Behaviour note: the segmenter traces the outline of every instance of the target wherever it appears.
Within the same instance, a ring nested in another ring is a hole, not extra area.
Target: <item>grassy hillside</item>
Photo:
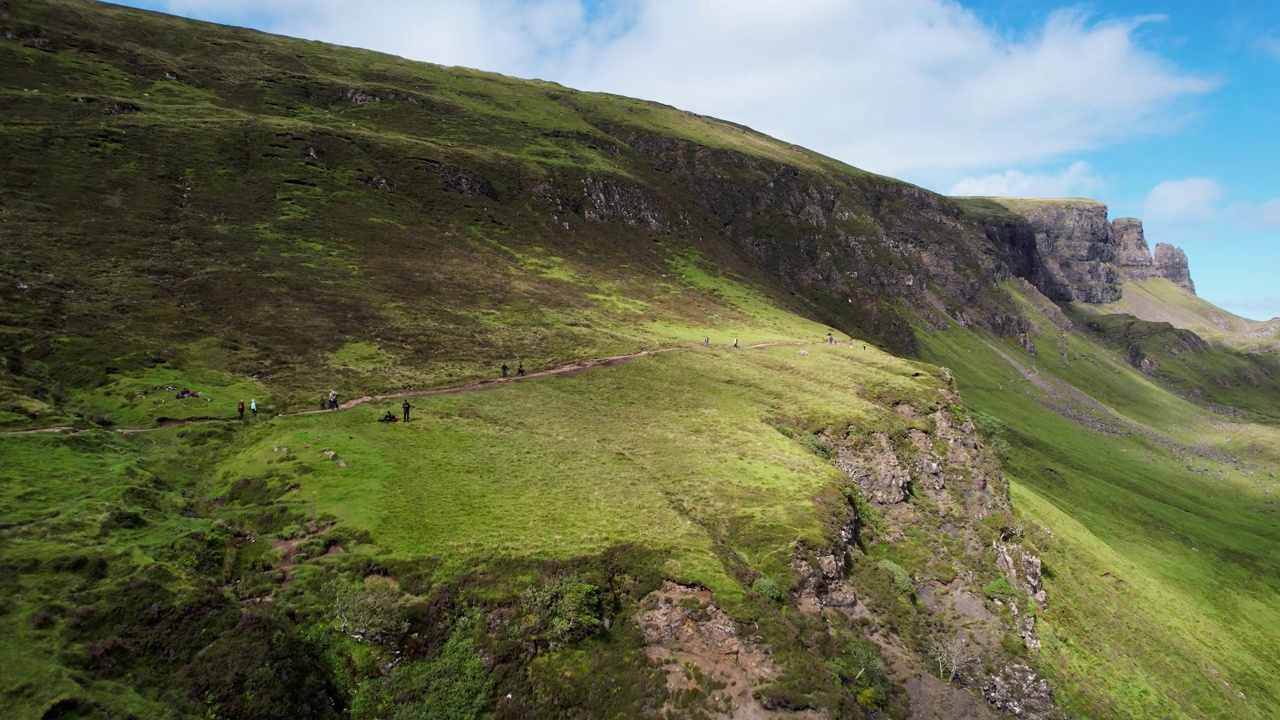
[[[1017,253],[970,220],[1015,214],[1027,200],[941,197],[726,123],[661,105],[73,0],[0,3],[0,353],[0,715],[7,717],[801,717],[1268,718],[1280,713],[1277,523],[1274,499],[1280,396],[1270,374],[1247,386],[1217,382],[1263,366],[1237,349],[1184,347],[1186,335],[1130,308],[1060,308],[1013,278]],[[377,424],[398,396],[312,413],[331,388],[345,400],[413,392],[412,423]],[[604,356],[631,356],[588,369],[496,382],[501,364],[537,371]],[[1213,309],[1144,285],[1159,311],[1211,322]],[[246,423],[229,422],[240,399],[263,409]]]
[[[1280,711],[1280,697],[1266,670],[1280,660],[1280,615],[1275,612],[1280,525],[1275,498],[1279,432],[1272,426],[1231,423],[1168,394],[1094,340],[1060,332],[1052,305],[1038,304],[1034,357],[1019,346],[954,328],[929,338],[927,357],[952,368],[961,379],[964,397],[975,409],[999,418],[1009,450],[1005,469],[1012,483],[1014,506],[1027,522],[1049,527],[1054,538],[1045,544],[1044,562],[1051,568],[1049,609],[1038,616],[1045,628],[1044,660],[1053,668],[1068,710],[1081,717],[1269,717]]]
[[[1123,287],[1124,295],[1120,301],[1100,308],[1104,311],[1127,314],[1152,322],[1166,322],[1176,327],[1193,331],[1208,340],[1246,350],[1274,352],[1280,348],[1280,321],[1261,322],[1239,317],[1217,307],[1163,278],[1154,278],[1146,281],[1125,283]]]

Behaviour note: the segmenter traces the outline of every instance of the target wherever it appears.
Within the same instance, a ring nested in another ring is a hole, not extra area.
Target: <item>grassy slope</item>
[[[806,358],[791,348],[689,351],[644,358],[615,369],[514,384],[478,393],[417,400],[410,425],[389,427],[373,422],[384,408],[370,407],[333,415],[284,419],[256,433],[256,441],[223,467],[230,477],[252,476],[279,458],[273,449],[288,446],[298,457],[279,469],[313,466],[290,496],[370,532],[378,545],[397,557],[440,557],[445,576],[499,557],[572,558],[631,542],[669,555],[668,574],[732,598],[742,590],[715,558],[707,531],[736,533],[730,543],[754,567],[783,580],[794,541],[821,542],[823,529],[811,503],[839,485],[832,469],[774,430],[768,421],[780,415],[807,418],[806,425],[884,426],[882,398],[926,396],[937,381],[911,379],[912,364],[877,352],[819,346]],[[317,461],[322,449],[335,450],[349,467]]]
[[[1045,659],[1053,669],[1068,709],[1087,717],[1271,717],[1280,711],[1280,696],[1265,669],[1280,661],[1280,614],[1277,610],[1280,518],[1273,496],[1279,434],[1274,427],[1228,424],[1158,388],[1101,346],[1077,335],[1060,335],[1048,313],[1036,314],[1038,356],[1030,357],[1019,347],[954,328],[928,338],[926,356],[955,370],[968,404],[1001,420],[1010,449],[1006,470],[1012,482],[1015,507],[1027,519],[1051,529],[1055,539],[1046,550],[1050,609],[1039,616],[1046,628]],[[1080,388],[1120,414],[1096,413],[1121,434],[1102,434],[1044,406],[1062,402],[1046,396],[1039,386]],[[1196,456],[1195,448],[1229,447],[1239,454],[1234,462]],[[1013,367],[1004,357],[1014,357],[1037,382]]]
[[[763,286],[761,275],[696,229],[678,227],[656,238],[649,230],[583,222],[569,207],[554,221],[555,202],[582,203],[581,194],[556,201],[518,188],[579,186],[588,172],[646,185],[663,181],[660,174],[596,125],[623,124],[763,159],[850,176],[857,170],[741,128],[658,105],[502,77],[149,15],[146,45],[130,42],[137,12],[70,3],[14,3],[17,32],[50,40],[45,50],[17,40],[0,43],[0,101],[17,121],[3,125],[5,212],[0,266],[6,276],[8,375],[0,392],[0,421],[13,425],[75,413],[133,422],[162,415],[227,414],[238,397],[255,393],[238,379],[250,374],[267,384],[256,391],[277,406],[304,406],[327,388],[397,389],[490,375],[499,362],[522,360],[532,367],[698,338],[709,328],[727,336],[759,325],[728,308],[713,283],[661,281],[707,263]],[[214,391],[218,412],[148,407],[158,399],[136,395],[175,383],[190,368],[185,382]],[[344,363],[351,344],[379,354],[380,363]],[[88,397],[76,391],[112,380],[118,385]],[[354,102],[350,93],[378,94],[380,102]],[[671,221],[686,209],[677,205],[658,208]],[[122,312],[132,320],[125,328],[109,322]],[[774,294],[767,306],[793,303]]]
[[[891,404],[937,402],[940,381],[918,363],[847,346],[816,346],[804,357],[793,348],[689,350],[640,359],[626,365],[567,377],[536,378],[476,393],[417,399],[410,425],[377,425],[378,407],[123,437],[97,431],[70,438],[34,435],[0,438],[6,462],[0,476],[8,528],[1,558],[7,577],[0,657],[11,670],[0,690],[0,710],[8,717],[34,717],[58,698],[77,697],[99,709],[156,715],[165,698],[149,688],[140,694],[84,667],[73,633],[83,608],[113,586],[167,568],[181,586],[204,576],[185,537],[242,522],[264,522],[263,507],[237,499],[236,478],[256,478],[293,487],[273,508],[291,513],[285,525],[262,525],[261,537],[297,535],[306,518],[331,518],[347,537],[371,533],[344,555],[324,559],[362,568],[361,563],[427,562],[434,583],[448,583],[463,575],[494,577],[507,589],[536,579],[540,563],[623,552],[654,557],[663,576],[712,588],[721,604],[751,618],[742,583],[759,574],[788,586],[792,553],[798,540],[817,546],[829,541],[830,524],[844,503],[841,474],[772,426],[776,422],[817,430],[832,425],[867,431],[902,424]],[[222,558],[220,539],[214,567],[246,598],[263,591],[260,579],[235,580],[261,555],[265,542],[255,541]],[[296,569],[299,581],[285,598],[304,607],[324,602],[316,590],[336,565],[321,561]],[[45,468],[36,487],[29,483],[35,466]],[[204,503],[213,494],[231,502]]]
[[[647,103],[264,36],[159,17],[146,46],[128,42],[134,13],[73,3],[10,3],[16,14],[126,41],[70,48],[59,35],[51,53],[21,42],[0,41],[0,104],[19,121],[3,125],[5,227],[0,245],[4,284],[7,425],[74,412],[139,425],[160,416],[227,415],[240,397],[255,397],[269,409],[307,407],[329,386],[352,395],[493,375],[503,359],[536,367],[578,357],[697,342],[709,330],[719,343],[820,337],[827,330],[740,258],[696,233],[653,234],[621,223],[592,224],[509,189],[594,172],[656,186],[658,174],[600,127],[625,125],[806,169],[857,175],[855,170],[734,126]],[[595,373],[417,402],[420,423],[389,428],[371,423],[376,410],[270,421],[227,436],[169,431],[145,438],[89,438],[2,437],[6,525],[58,513],[56,518],[4,530],[7,606],[4,638],[8,708],[31,709],[93,677],[64,656],[64,613],[102,583],[73,558],[103,552],[112,558],[107,581],[124,581],[153,558],[182,570],[173,536],[216,526],[216,507],[187,519],[175,512],[184,489],[198,500],[247,475],[300,482],[287,500],[372,532],[378,547],[355,544],[348,559],[432,557],[439,577],[516,558],[566,559],[632,541],[659,556],[664,573],[712,585],[731,604],[744,593],[732,567],[782,577],[788,543],[820,533],[836,476],[761,421],[772,414],[799,415],[804,425],[890,423],[858,395],[885,407],[900,393],[930,392],[908,363],[877,354],[841,359],[825,348],[803,361],[789,350],[670,354]],[[955,328],[926,339],[928,358],[954,368],[969,402],[1005,422],[1015,499],[1025,516],[1052,529],[1045,657],[1069,708],[1089,717],[1267,717],[1277,713],[1277,688],[1263,670],[1276,665],[1275,513],[1263,469],[1278,466],[1276,431],[1262,425],[1226,425],[1133,372],[1109,349],[1077,335],[1056,333],[1048,309],[1027,297],[1024,306],[1040,326],[1038,359],[1020,359],[1043,379],[1083,389],[1133,421],[1180,443],[1230,447],[1245,459],[1238,467],[1200,458],[1140,434],[1102,436],[1036,404],[1037,391],[979,336]],[[123,488],[139,482],[123,469],[140,463],[165,469],[172,495],[153,510]],[[83,691],[110,707],[154,715],[155,702],[108,684]],[[175,413],[170,384],[209,392],[217,412],[189,402]],[[440,166],[465,171],[462,186],[485,179],[489,189],[443,190]],[[382,95],[382,102],[361,104],[345,99],[349,90]],[[321,445],[338,451],[347,468],[317,458]],[[56,619],[50,627],[32,621],[46,607]],[[88,265],[78,247],[100,247]]]
[[[1098,307],[1100,311],[1129,314],[1147,321],[1168,322],[1176,327],[1194,331],[1206,339],[1246,349],[1270,346],[1274,350],[1280,326],[1277,322],[1259,322],[1240,317],[1218,308],[1164,278],[1155,278],[1145,281],[1124,283],[1123,297],[1115,303]]]
[[[272,408],[311,406],[319,392],[402,389],[491,375],[504,360],[540,367],[586,356],[632,352],[716,332],[724,336],[759,325],[729,308],[715,285],[670,281],[695,264],[753,286],[762,303],[867,336],[907,341],[902,301],[928,282],[954,286],[953,306],[996,303],[981,278],[990,265],[977,231],[958,232],[951,206],[924,190],[870,174],[735,125],[646,102],[226,28],[108,6],[63,1],[11,3],[0,53],[0,99],[13,121],[0,126],[5,223],[0,226],[6,342],[0,380],[0,423],[11,426],[126,416],[131,424],[165,415],[226,414],[242,395],[263,396]],[[159,408],[155,391],[189,370],[220,404],[219,410]],[[344,354],[368,352],[378,362],[346,363]]]

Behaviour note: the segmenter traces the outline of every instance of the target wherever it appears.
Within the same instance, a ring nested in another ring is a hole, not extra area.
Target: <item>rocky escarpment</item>
[[[728,240],[737,253],[807,303],[821,319],[850,332],[867,332],[897,351],[916,351],[911,314],[937,312],[932,298],[942,298],[946,314],[965,325],[975,324],[1006,337],[1026,330],[1026,321],[989,280],[1011,274],[1004,265],[991,257],[982,236],[971,224],[959,221],[945,198],[912,185],[876,176],[792,165],[762,157],[707,146],[631,127],[602,123],[597,127],[623,142],[652,171],[651,182],[641,186],[622,178],[587,178],[587,188],[607,187],[610,191],[589,193],[579,214],[587,220],[604,220],[652,228],[685,226],[688,232],[708,231]],[[656,227],[644,209],[660,205],[681,209]]]
[[[992,203],[1010,212],[978,213],[978,222],[1003,255],[1010,270],[1055,301],[1078,301],[1099,304],[1120,300],[1123,282],[1165,278],[1195,293],[1185,252],[1171,245],[1157,244],[1153,255],[1146,240],[1141,220],[1134,218],[1107,219],[1107,205],[1089,200],[1023,200],[993,199]]]
[[[1111,222],[1112,239],[1117,248],[1117,265],[1123,280],[1138,281],[1161,277],[1169,280],[1193,293],[1195,289],[1190,276],[1187,257],[1181,249],[1165,243],[1157,243],[1153,257],[1145,237],[1142,221],[1136,218],[1118,218]]]
[[[1034,544],[1051,541],[1042,528],[1033,534],[1012,518],[999,462],[979,437],[973,420],[954,393],[946,391],[936,403],[895,405],[895,428],[868,433],[829,428],[816,435],[819,445],[857,490],[847,518],[837,524],[831,547],[797,547],[790,566],[798,581],[791,588],[799,611],[839,624],[841,618],[853,618],[880,649],[893,673],[901,679],[915,717],[989,718],[999,713],[1045,720],[1061,717],[1046,680],[1032,668],[1041,645],[1035,616],[1049,605]],[[1010,638],[1019,638],[1023,651],[1011,650]]]
[[[1111,226],[1107,219],[1107,207],[1099,203],[1055,202],[1032,205],[1024,213],[1035,237],[1035,245],[1043,271],[1039,280],[1042,292],[1056,300],[1077,300],[1093,303],[1114,302],[1120,298],[1120,276],[1116,269],[1117,249]]]
[[[1155,248],[1154,263],[1159,275],[1177,284],[1193,293],[1195,292],[1194,284],[1190,276],[1188,261],[1184,251],[1170,244],[1158,243]]]

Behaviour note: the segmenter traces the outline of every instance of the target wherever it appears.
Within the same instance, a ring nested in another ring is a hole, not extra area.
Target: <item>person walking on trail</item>
[[[319,409],[324,410],[328,408],[328,398],[322,394],[322,398]]]
[[[250,406],[251,419],[256,419],[257,412],[258,412],[256,404],[256,399],[251,399]]]
[[[523,365],[522,361],[519,361],[517,369],[517,376],[524,376],[525,372],[524,373]]]
[[[738,338],[734,338],[733,346],[735,349],[740,347],[739,346],[739,342]]]
[[[828,344],[834,344],[834,339],[832,333],[828,332]]]
[[[504,363],[501,367],[501,378],[507,378],[509,373],[509,369],[508,365]]]
[[[244,417],[245,407],[244,403],[242,400],[238,402],[237,408],[239,416],[239,420],[242,422]]]
[[[705,337],[704,338],[704,347],[709,347],[709,336]]]
[[[336,410],[338,406],[337,398],[338,394],[335,390],[331,390],[329,394],[329,409]]]
[[[402,403],[403,417],[403,422],[408,423],[409,421],[411,405],[407,399]]]

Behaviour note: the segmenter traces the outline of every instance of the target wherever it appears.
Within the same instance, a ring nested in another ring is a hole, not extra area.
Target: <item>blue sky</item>
[[[1142,217],[1150,243],[1171,242],[1187,251],[1199,295],[1233,312],[1260,320],[1280,315],[1280,11],[1266,0],[1125,1],[1085,4],[1016,0],[627,0],[457,0],[409,3],[396,0],[129,0],[125,4],[296,36],[385,51],[411,58],[557,81],[569,86],[652,99],[745,124],[867,169],[905,179],[944,193],[1093,197],[1110,205],[1112,216]]]

